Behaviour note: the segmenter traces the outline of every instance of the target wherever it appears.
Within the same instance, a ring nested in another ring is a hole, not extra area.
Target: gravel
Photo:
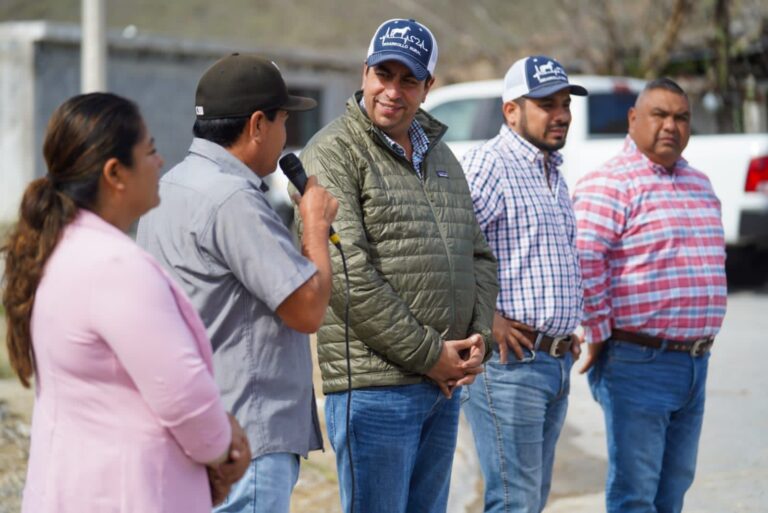
[[[0,513],[15,513],[20,511],[22,490],[24,485],[29,448],[30,425],[23,420],[21,416],[11,411],[7,402],[0,400]]]

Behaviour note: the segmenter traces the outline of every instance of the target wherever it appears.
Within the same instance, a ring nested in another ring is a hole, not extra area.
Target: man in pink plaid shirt
[[[649,82],[629,112],[629,134],[620,153],[578,183],[573,197],[578,227],[577,243],[585,290],[584,328],[587,352],[581,372],[589,371],[591,391],[605,413],[609,460],[606,499],[608,513],[658,513],[681,512],[685,493],[693,481],[704,409],[706,376],[710,350],[726,310],[725,249],[719,202],[706,175],[692,168],[681,156],[690,136],[690,109],[686,93],[672,80],[664,78]]]

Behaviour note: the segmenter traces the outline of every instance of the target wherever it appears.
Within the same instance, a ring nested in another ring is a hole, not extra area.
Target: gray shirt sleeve
[[[219,207],[212,221],[209,234],[212,256],[222,261],[250,293],[259,298],[274,311],[290,295],[317,272],[315,265],[304,257],[295,246],[291,234],[259,191],[242,189],[233,193]]]

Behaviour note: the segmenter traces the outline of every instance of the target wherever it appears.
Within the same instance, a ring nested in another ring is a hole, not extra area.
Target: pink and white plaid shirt
[[[691,340],[716,334],[720,329],[726,310],[725,245],[719,202],[707,177],[680,158],[671,174],[662,166],[652,162],[638,150],[631,138],[627,137],[622,152],[580,180],[573,195],[577,222],[577,243],[585,290],[585,335],[588,342],[606,341],[615,328],[673,340]]]

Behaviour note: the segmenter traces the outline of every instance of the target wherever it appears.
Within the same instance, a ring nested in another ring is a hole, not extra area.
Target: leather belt
[[[564,356],[571,348],[572,339],[570,335],[559,337],[552,337],[537,331],[530,332],[526,331],[520,331],[533,345],[535,352],[544,352],[554,357],[558,358]]]
[[[668,351],[683,352],[688,352],[691,356],[696,357],[703,355],[710,351],[714,342],[714,337],[709,337],[686,341],[679,341],[671,340],[619,329],[612,329],[612,338],[659,350],[663,347]]]

